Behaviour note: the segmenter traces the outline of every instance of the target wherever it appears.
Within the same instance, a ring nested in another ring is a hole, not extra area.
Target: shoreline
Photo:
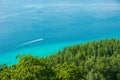
[[[71,41],[69,42],[65,42],[50,44],[48,44],[36,46],[31,47],[21,48],[15,51],[8,52],[4,54],[2,54],[0,60],[0,64],[5,64],[9,65],[16,64],[18,61],[16,58],[17,55],[20,54],[25,55],[30,54],[34,56],[41,57],[43,57],[51,55],[65,48],[66,47],[73,46],[71,45],[81,44],[89,41]]]
[[[108,38],[104,38],[100,39],[95,39],[87,40],[75,41],[63,42],[51,44],[48,44],[35,46],[23,48],[21,48],[15,51],[8,52],[4,54],[2,54],[0,60],[0,64],[7,64],[8,66],[11,65],[15,64],[19,61],[16,59],[16,56],[20,54],[25,55],[30,54],[34,56],[40,57],[44,57],[52,55],[59,51],[60,51],[65,48],[71,46],[79,44],[83,44],[88,42],[102,40],[106,39]]]

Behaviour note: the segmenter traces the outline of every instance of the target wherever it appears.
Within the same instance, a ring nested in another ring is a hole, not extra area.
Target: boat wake
[[[43,39],[44,38],[40,38],[38,39],[32,40],[21,44],[20,46],[24,46],[30,44],[42,41]]]

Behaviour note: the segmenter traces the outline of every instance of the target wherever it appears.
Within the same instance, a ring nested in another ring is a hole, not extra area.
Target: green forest
[[[0,80],[120,80],[120,40],[118,39],[112,38],[114,39],[108,39],[96,41],[89,42],[84,44],[80,44],[64,48],[64,49],[52,55],[45,57],[41,58],[39,57],[35,57],[29,54],[27,55],[17,55],[16,57],[19,61],[18,63],[10,66],[8,66],[5,64],[0,65]],[[42,54],[41,52],[40,54]]]

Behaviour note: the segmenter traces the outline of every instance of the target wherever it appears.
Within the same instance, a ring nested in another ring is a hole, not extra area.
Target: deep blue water
[[[118,1],[116,0],[111,0],[111,2],[107,3],[95,3],[86,3],[87,1],[83,3],[81,3],[77,0],[76,0],[74,4],[74,1],[69,1],[69,2],[66,0],[66,2],[58,1],[55,3],[51,3],[49,2],[47,3],[43,1],[39,1],[37,0],[33,2],[32,0],[28,1],[27,0],[22,2],[22,0],[20,1],[13,1],[1,0],[0,7],[0,55],[5,55],[18,50],[27,48],[32,47],[41,46],[38,50],[43,46],[45,50],[46,47],[43,45],[49,45],[46,50],[42,51],[45,52],[48,48],[52,48],[50,45],[55,44],[71,42],[70,44],[73,42],[81,42],[95,40],[109,38],[120,38],[120,5]],[[107,2],[107,0],[103,0],[103,2]],[[66,47],[64,46],[59,49]],[[54,45],[53,50],[55,47]],[[51,1],[54,2],[54,0]],[[60,45],[55,45],[58,46]]]

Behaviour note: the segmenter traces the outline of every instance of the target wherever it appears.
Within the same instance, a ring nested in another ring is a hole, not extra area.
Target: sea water
[[[21,54],[31,54],[35,56],[43,57],[46,56],[51,55],[61,50],[65,47],[73,45],[87,42],[100,39],[111,38],[119,38],[120,36],[120,7],[119,3],[115,2],[107,3],[78,3],[68,2],[46,3],[42,3],[42,1],[38,3],[33,2],[30,0],[31,2],[14,1],[2,0],[0,4],[0,56],[0,64],[1,64],[5,63],[9,65],[17,63],[17,60],[15,59],[16,55]]]

